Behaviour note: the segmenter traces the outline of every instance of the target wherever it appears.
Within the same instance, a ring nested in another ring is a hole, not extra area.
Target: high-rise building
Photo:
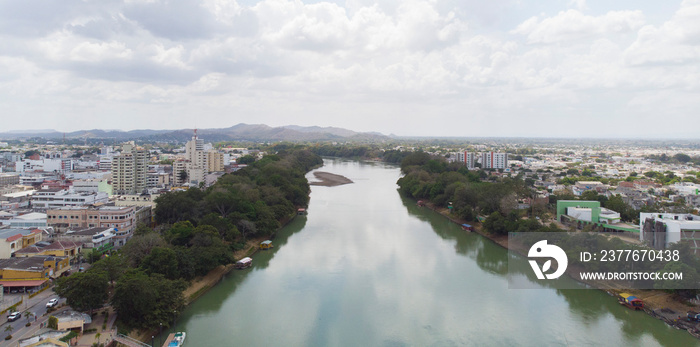
[[[207,163],[208,167],[207,172],[220,172],[224,171],[224,154],[219,152],[215,150],[211,150],[206,152],[207,156]]]
[[[497,169],[504,169],[508,168],[508,153],[497,153],[492,151],[490,152],[485,152],[481,153],[481,162],[482,168]]]
[[[121,154],[113,157],[112,164],[112,174],[113,192],[118,195],[127,194],[135,194],[140,193],[147,188],[147,151],[143,149],[136,147],[133,141],[128,143],[123,144]]]
[[[187,142],[186,146],[187,172],[188,175],[187,182],[192,183],[196,183],[203,182],[207,169],[207,155],[204,149],[204,144],[203,140],[197,137],[197,133],[195,128],[194,135],[191,141]]]
[[[469,169],[473,169],[475,167],[476,159],[475,153],[467,152],[468,151],[465,151],[461,152],[457,152],[456,154],[456,158],[458,162],[464,162],[466,167]]]

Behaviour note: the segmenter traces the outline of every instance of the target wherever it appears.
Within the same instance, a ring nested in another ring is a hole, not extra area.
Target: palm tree
[[[7,338],[6,336],[6,340],[8,340],[12,338],[12,336],[11,334],[14,328],[13,328],[11,324],[8,324],[6,328],[4,330],[8,332],[9,332],[9,334]]]
[[[23,312],[23,314],[27,320],[27,324],[30,324],[29,320],[33,315],[33,313],[28,310],[27,310]]]

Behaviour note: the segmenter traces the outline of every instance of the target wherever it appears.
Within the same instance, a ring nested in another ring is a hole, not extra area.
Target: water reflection
[[[413,201],[401,199],[394,184],[401,174],[396,167],[379,163],[363,163],[328,159],[322,170],[346,176],[356,183],[335,187],[313,186],[308,217],[291,224],[273,240],[276,246],[272,251],[257,253],[252,269],[229,274],[222,282],[187,309],[175,329],[187,331],[190,345],[213,346],[416,346],[487,345],[491,346],[594,345],[656,345],[672,341],[688,345],[696,342],[690,337],[655,324],[651,318],[640,316],[645,322],[638,323],[603,293],[595,291],[559,291],[543,287],[538,290],[509,290],[506,277],[508,254],[504,249],[479,235],[462,231],[458,225],[427,209],[417,207]],[[527,282],[531,271],[524,262],[519,271],[521,279]],[[636,329],[653,331],[639,333],[637,338],[628,335]]]

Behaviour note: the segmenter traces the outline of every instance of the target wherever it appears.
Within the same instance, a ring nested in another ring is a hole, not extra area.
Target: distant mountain
[[[262,124],[245,124],[241,123],[228,128],[202,129],[197,130],[198,136],[204,140],[213,142],[222,141],[288,141],[292,142],[307,141],[367,141],[388,139],[387,136],[377,133],[361,133],[346,129],[333,127],[320,127],[316,126],[306,127],[291,125],[280,127],[272,127]],[[16,131],[0,133],[0,139],[11,140],[27,138],[59,139],[63,138],[70,139],[112,140],[123,141],[133,140],[154,141],[183,142],[188,141],[193,135],[193,129],[169,130],[138,130],[126,131],[93,129],[65,133],[61,133],[54,130],[38,131]]]

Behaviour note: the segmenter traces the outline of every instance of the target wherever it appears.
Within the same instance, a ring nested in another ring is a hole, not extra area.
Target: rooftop
[[[78,236],[83,235],[88,236],[92,236],[107,230],[113,230],[113,228],[108,228],[100,227],[102,228],[97,227],[99,228],[78,229],[80,230],[68,231],[67,230],[66,235],[71,235]]]
[[[32,257],[24,257],[4,259],[0,259],[0,269],[8,269],[26,271],[34,271],[39,272],[44,271],[44,262],[53,260],[58,259],[64,259],[64,257],[60,257],[48,256],[37,255]]]
[[[0,230],[0,239],[9,239],[18,235],[23,236],[24,236],[28,235],[32,233],[41,232],[41,230],[35,229],[34,230],[26,229],[11,228],[9,229],[4,229]]]

